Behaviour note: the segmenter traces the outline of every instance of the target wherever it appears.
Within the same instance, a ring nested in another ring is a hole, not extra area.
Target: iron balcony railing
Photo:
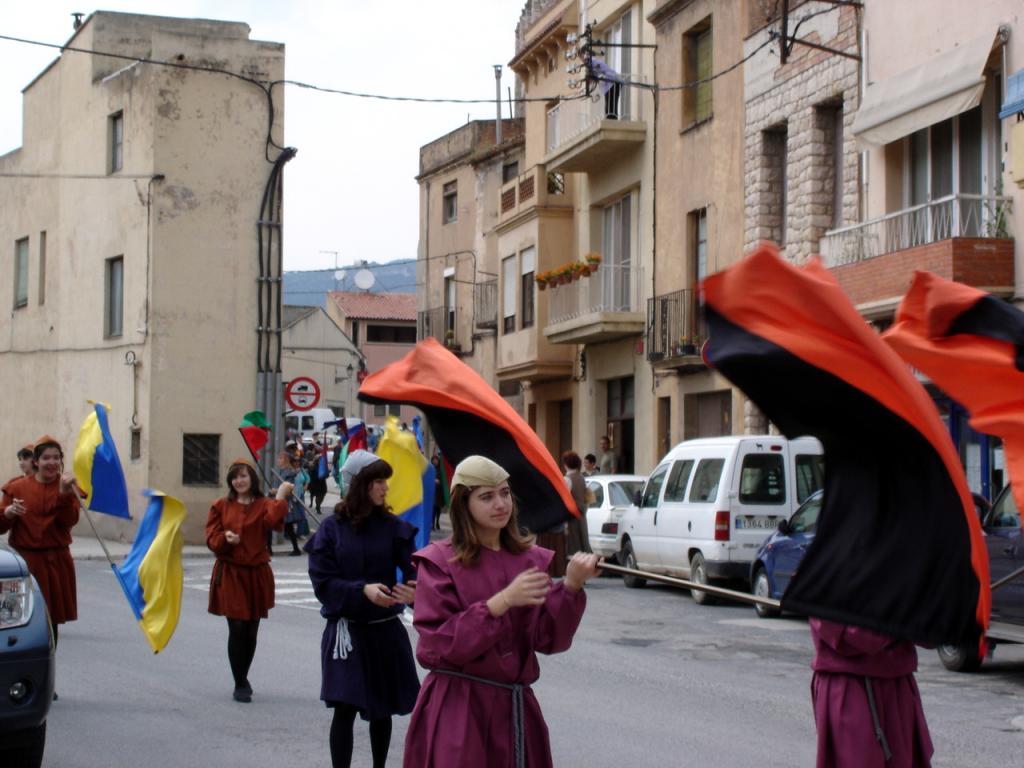
[[[598,88],[591,97],[562,101],[547,111],[547,134],[546,151],[550,153],[571,142],[576,138],[604,120],[641,121],[645,120],[645,102],[648,97],[647,90],[639,85],[617,85],[603,95]],[[628,78],[631,83],[645,84],[649,82],[648,76],[633,74]]]
[[[631,265],[602,264],[597,272],[565,285],[552,287],[548,308],[548,324],[554,324],[599,312],[640,312],[642,306],[640,297],[641,283],[640,269]]]
[[[648,299],[647,304],[647,356],[650,361],[699,354],[701,345],[707,336],[702,320],[696,291],[688,288]]]
[[[474,310],[475,324],[477,328],[496,328],[497,324],[498,294],[498,283],[497,278],[474,284]]]
[[[819,247],[824,264],[831,268],[855,263],[899,250],[921,246],[957,237],[982,238],[1010,238],[1012,199],[1008,197],[957,194],[898,211],[870,221],[827,232],[821,239]]]
[[[431,337],[448,346],[452,346],[455,342],[455,316],[454,312],[449,313],[445,307],[437,307],[417,313],[417,340],[422,340]]]

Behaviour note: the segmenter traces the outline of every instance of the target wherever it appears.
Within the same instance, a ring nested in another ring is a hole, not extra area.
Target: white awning
[[[994,44],[994,36],[989,34],[963,44],[905,72],[869,86],[855,117],[851,130],[862,150],[884,145],[973,108],[980,103],[985,83],[984,69]]]

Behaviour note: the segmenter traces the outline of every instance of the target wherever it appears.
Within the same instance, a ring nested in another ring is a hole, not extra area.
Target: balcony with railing
[[[550,208],[563,207],[571,210],[573,204],[572,195],[571,178],[560,172],[548,171],[543,164],[538,164],[517,177],[504,184],[500,190],[499,224],[503,224],[531,211],[536,208]]]
[[[704,368],[700,350],[707,334],[701,318],[697,292],[691,289],[685,289],[647,299],[647,358],[655,368],[687,370],[698,370]]]
[[[552,343],[567,344],[600,342],[641,335],[644,330],[644,316],[641,297],[641,273],[637,267],[630,265],[603,264],[595,273],[570,283],[549,288],[548,323],[543,333]]]
[[[456,353],[460,352],[463,348],[463,339],[458,337],[459,327],[457,310],[449,310],[443,306],[417,312],[417,341],[432,337]]]
[[[493,329],[497,328],[498,290],[498,283],[497,278],[476,283],[473,287],[474,291],[474,324],[477,329]]]
[[[915,270],[929,270],[947,278],[995,292],[1012,292],[1014,284],[1014,243],[1011,228],[1012,199],[1008,197],[956,194],[902,210],[862,223],[827,232],[819,243],[823,261],[857,305],[891,300],[904,292]]]
[[[592,96],[562,101],[547,111],[547,138],[545,163],[549,171],[570,172],[592,172],[600,169],[624,151],[638,146],[645,141],[647,130],[646,120],[651,98],[647,90],[639,86],[615,85],[604,95],[598,89]],[[629,80],[635,83],[647,83],[649,78],[639,75],[630,75]]]

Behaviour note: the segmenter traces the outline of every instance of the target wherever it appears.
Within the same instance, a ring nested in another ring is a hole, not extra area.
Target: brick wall
[[[915,270],[931,271],[942,277],[985,289],[1002,289],[1012,292],[1014,285],[1014,241],[1009,239],[953,238],[927,245],[893,252],[859,262],[834,268],[831,271],[855,305],[900,297],[906,292]]]

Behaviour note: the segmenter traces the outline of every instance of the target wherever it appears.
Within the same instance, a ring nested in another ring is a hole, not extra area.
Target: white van
[[[781,436],[728,436],[684,441],[669,452],[647,479],[638,504],[631,507],[620,521],[619,562],[627,567],[686,578],[704,584],[714,580],[749,580],[749,569],[760,545],[781,519],[787,519],[807,497],[824,485],[824,455],[819,441],[809,437],[788,440]],[[640,587],[646,582],[639,577],[623,577],[627,587]],[[693,591],[694,600],[701,604],[710,601],[707,593]]]
[[[323,433],[325,423],[340,419],[331,408],[315,408],[305,412],[292,412],[286,415],[284,421],[286,433],[293,436],[302,436],[297,438],[309,441],[314,433]],[[358,423],[360,419],[353,419],[349,422]]]

